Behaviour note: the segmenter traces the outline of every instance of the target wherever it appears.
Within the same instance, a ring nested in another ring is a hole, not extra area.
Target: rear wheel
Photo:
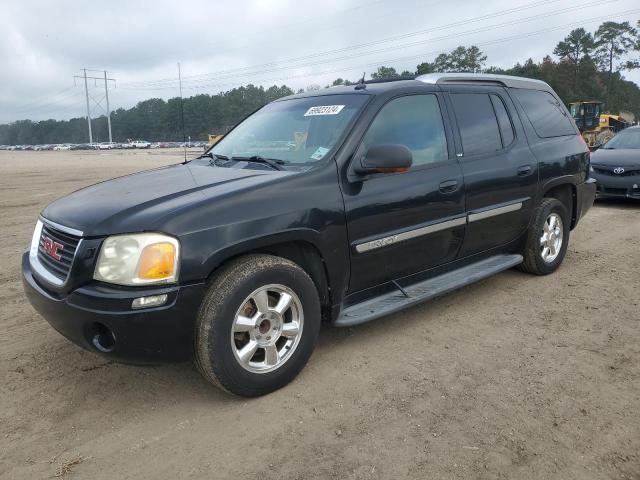
[[[534,221],[528,232],[526,244],[523,253],[524,261],[519,267],[522,271],[538,275],[544,275],[552,273],[559,267],[563,260],[567,249],[570,231],[568,214],[567,209],[562,202],[554,198],[544,198],[537,210]]]
[[[283,258],[267,255],[249,255],[233,261],[219,272],[209,286],[198,315],[195,342],[195,363],[205,378],[212,383],[234,394],[251,397],[266,394],[287,384],[301,371],[315,347],[320,325],[320,305],[317,291],[311,278],[296,264]]]

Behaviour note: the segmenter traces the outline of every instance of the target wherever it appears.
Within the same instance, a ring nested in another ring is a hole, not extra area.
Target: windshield
[[[640,129],[635,129],[633,130],[629,130],[623,131],[619,133],[609,140],[602,148],[605,149],[640,149]]]
[[[347,95],[328,95],[279,101],[267,105],[243,121],[208,152],[228,159],[258,157],[281,160],[285,169],[301,169],[309,167],[325,158],[342,137],[350,121],[366,101],[369,96],[354,94]]]
[[[571,104],[570,107],[570,109],[572,117],[576,118],[577,117],[582,116],[583,112],[582,111],[579,104]]]
[[[576,118],[580,118],[586,116],[587,118],[596,117],[600,115],[600,104],[594,103],[584,103],[580,104],[571,104],[570,109],[572,117]]]

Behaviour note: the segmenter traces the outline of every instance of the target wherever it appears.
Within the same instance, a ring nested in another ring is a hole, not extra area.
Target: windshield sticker
[[[321,160],[326,154],[329,150],[328,148],[320,147],[318,147],[316,151],[312,154],[310,158],[314,160]]]
[[[305,116],[332,115],[336,115],[340,113],[345,106],[346,105],[328,105],[324,106],[315,106],[308,109],[304,115]]]

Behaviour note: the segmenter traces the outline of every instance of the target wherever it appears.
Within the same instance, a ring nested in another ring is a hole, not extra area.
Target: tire
[[[306,364],[316,345],[321,322],[321,313],[319,297],[315,286],[308,274],[295,263],[283,258],[269,255],[248,255],[232,261],[222,269],[209,284],[200,308],[196,324],[194,352],[196,366],[207,381],[228,392],[245,397],[261,396],[283,387],[294,379]]]
[[[524,262],[517,267],[525,272],[537,275],[546,275],[552,273],[560,266],[565,256],[569,240],[570,230],[570,219],[567,209],[563,203],[554,198],[544,198],[536,211],[534,220],[528,231],[526,242],[523,252]],[[549,230],[549,221],[553,216],[562,223],[554,229],[554,237],[547,234],[546,230]],[[554,242],[561,233],[560,245]],[[541,244],[546,233],[545,244]],[[545,247],[549,249],[545,257]],[[552,243],[556,248],[549,248]],[[555,255],[552,254],[555,249]],[[547,226],[545,231],[545,223]]]

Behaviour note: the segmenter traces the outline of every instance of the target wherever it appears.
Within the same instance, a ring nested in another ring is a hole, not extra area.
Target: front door
[[[502,87],[486,87],[482,90],[451,86],[449,97],[454,111],[459,133],[459,147],[458,154],[464,177],[468,225],[460,257],[467,256],[507,244],[526,231],[531,216],[538,183],[538,162],[530,151],[523,129],[511,100]]]
[[[382,106],[371,123],[353,158],[357,162],[372,145],[399,144],[406,146],[412,152],[413,165],[407,173],[377,174],[347,182],[343,188],[348,232],[351,245],[351,276],[349,294],[454,260],[462,242],[465,230],[464,193],[462,171],[456,159],[450,131],[445,127],[446,117],[439,94],[415,94],[393,98]]]

